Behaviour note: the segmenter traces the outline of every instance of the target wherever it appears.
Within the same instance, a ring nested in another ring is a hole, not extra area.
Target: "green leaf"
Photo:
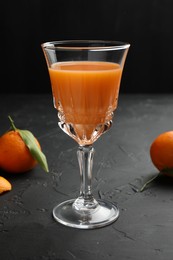
[[[35,138],[33,134],[29,131],[28,130],[24,130],[16,129],[19,133],[24,142],[30,151],[30,152],[33,157],[40,165],[46,172],[49,172],[46,156],[44,154],[40,149],[37,144],[35,140]]]

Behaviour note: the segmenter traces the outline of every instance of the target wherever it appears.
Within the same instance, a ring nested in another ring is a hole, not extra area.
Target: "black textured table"
[[[120,95],[119,106],[115,115],[113,127],[94,144],[96,151],[94,160],[93,179],[93,192],[96,198],[104,198],[117,203],[120,209],[120,217],[116,222],[106,227],[93,230],[79,230],[64,226],[54,221],[52,214],[53,207],[58,203],[77,196],[79,189],[79,172],[76,154],[77,144],[57,127],[56,111],[53,107],[51,95],[0,95],[0,134],[9,129],[8,114],[13,118],[17,127],[27,129],[33,132],[40,142],[49,164],[50,172],[46,173],[38,166],[32,171],[24,174],[16,175],[7,174],[1,171],[0,175],[4,176],[12,183],[13,187],[11,191],[0,196],[0,260],[7,260],[97,260],[116,260],[151,260],[173,260],[173,179],[166,177],[160,177],[151,184],[141,193],[134,190],[139,187],[149,178],[157,174],[157,170],[151,163],[149,153],[150,144],[158,134],[173,129],[173,95]]]

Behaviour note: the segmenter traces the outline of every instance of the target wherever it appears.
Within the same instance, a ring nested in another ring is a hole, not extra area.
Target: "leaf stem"
[[[18,129],[15,127],[13,119],[12,120],[11,116],[8,116],[9,119],[11,124],[12,129],[15,131]]]
[[[139,191],[141,192],[145,189],[147,185],[151,183],[151,182],[157,178],[159,178],[157,177],[161,174],[159,172],[158,174],[150,179],[146,182],[144,184],[140,189]]]

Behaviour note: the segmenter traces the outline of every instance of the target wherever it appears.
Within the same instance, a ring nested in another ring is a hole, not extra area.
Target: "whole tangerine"
[[[32,169],[36,166],[37,162],[32,156],[28,148],[21,137],[17,130],[12,130],[8,132],[7,132],[0,137],[0,168],[1,168],[5,171],[12,173],[20,173],[28,171]],[[41,149],[40,145],[37,139],[35,137],[35,140],[39,148]]]
[[[169,131],[161,134],[154,140],[150,147],[150,156],[153,163],[158,170],[162,173],[173,177],[173,131]]]

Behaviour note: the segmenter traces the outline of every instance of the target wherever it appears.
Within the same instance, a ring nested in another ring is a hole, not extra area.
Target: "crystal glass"
[[[114,203],[104,200],[96,200],[92,193],[92,171],[94,151],[93,144],[97,139],[111,127],[112,123],[113,114],[117,107],[120,83],[124,64],[130,44],[126,43],[113,41],[92,41],[73,40],[71,41],[56,41],[43,43],[42,47],[46,60],[52,88],[54,107],[58,110],[59,126],[63,131],[77,142],[79,146],[77,152],[80,174],[80,188],[79,197],[62,202],[53,209],[53,215],[56,221],[67,226],[83,229],[89,229],[101,227],[110,224],[118,218],[119,214],[119,210]]]

